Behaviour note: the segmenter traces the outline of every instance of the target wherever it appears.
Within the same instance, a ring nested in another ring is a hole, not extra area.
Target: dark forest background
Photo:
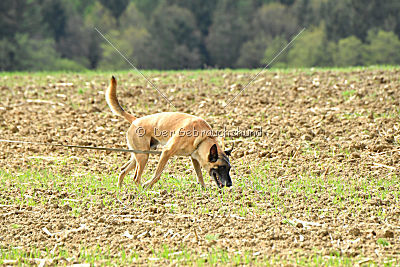
[[[65,70],[78,71],[88,69],[129,69],[130,67],[94,29],[95,26],[114,43],[124,55],[140,68],[149,69],[245,68],[258,68],[273,58],[303,27],[308,27],[291,48],[279,58],[273,67],[336,67],[383,64],[388,65],[400,65],[400,1],[396,0],[203,0],[187,1],[183,0],[0,0],[0,71],[31,70]]]

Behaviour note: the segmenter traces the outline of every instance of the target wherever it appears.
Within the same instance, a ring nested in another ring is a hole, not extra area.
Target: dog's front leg
[[[192,157],[191,156],[192,161],[197,177],[197,182],[201,184],[204,189],[206,186],[203,179],[203,175],[202,175],[200,163],[195,159]]]
[[[161,176],[161,174],[167,162],[172,155],[174,155],[175,151],[175,150],[168,149],[163,151],[160,157],[160,160],[157,166],[156,172],[154,178],[153,178],[145,183],[144,184],[144,188],[150,189],[160,178]]]

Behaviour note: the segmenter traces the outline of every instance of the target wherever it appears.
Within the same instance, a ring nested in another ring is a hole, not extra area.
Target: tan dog
[[[122,116],[132,124],[127,132],[127,142],[130,149],[147,150],[156,148],[158,144],[164,145],[154,177],[143,185],[147,188],[151,188],[160,178],[162,172],[168,160],[174,155],[183,156],[190,156],[197,175],[197,180],[204,188],[205,186],[201,170],[201,167],[205,168],[220,188],[224,186],[232,186],[232,182],[229,174],[230,169],[229,156],[232,150],[223,151],[218,144],[209,124],[202,119],[198,117],[183,113],[173,112],[164,112],[146,116],[141,118],[137,118],[125,111],[120,105],[116,96],[116,88],[117,84],[116,79],[112,76],[110,85],[106,92],[106,100],[110,108],[114,114]],[[148,154],[138,154],[132,153],[131,158],[123,167],[119,176],[118,185],[122,186],[123,180],[127,173],[135,168],[134,180],[137,185],[141,184],[141,177],[149,156]]]

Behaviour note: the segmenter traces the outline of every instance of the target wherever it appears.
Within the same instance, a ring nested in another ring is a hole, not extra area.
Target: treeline
[[[400,64],[400,1],[396,0],[196,0],[189,1],[177,0],[1,0],[0,5],[0,71],[25,70],[70,70],[77,71],[87,69],[126,69],[131,68],[116,52],[94,29],[96,26],[125,55],[141,68],[150,69],[237,68],[254,68],[262,66],[273,58],[303,27],[308,28],[296,41],[288,52],[281,55],[274,67],[352,66],[382,64],[393,65]]]

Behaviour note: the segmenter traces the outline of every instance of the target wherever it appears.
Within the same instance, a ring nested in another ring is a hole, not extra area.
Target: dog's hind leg
[[[133,161],[135,161],[135,153],[134,155],[132,152],[131,157],[128,162],[121,166],[123,167],[119,168],[121,172],[122,171]]]
[[[147,150],[149,150],[151,141],[150,137],[144,136],[139,136],[137,133],[137,129],[139,129],[136,125],[132,124],[127,133],[127,142],[130,149]],[[133,177],[134,182],[138,185],[140,185],[141,176],[147,163],[149,156],[148,154],[137,154],[133,153],[132,156],[133,160],[136,164],[132,166],[130,165],[129,164],[127,168],[132,167],[132,170],[135,166],[136,167],[135,172],[134,179]]]
[[[134,180],[137,185],[140,185],[141,183],[141,177],[143,173],[145,167],[147,163],[149,156],[148,154],[137,154],[136,157],[136,164],[137,162],[136,168]]]
[[[121,169],[121,172],[118,179],[118,187],[121,187],[125,176],[127,175],[127,173],[136,167],[136,160],[133,156]]]
[[[134,158],[132,159],[132,158],[127,162],[121,167],[120,166],[120,171],[123,171],[132,161],[132,160],[136,160]]]

